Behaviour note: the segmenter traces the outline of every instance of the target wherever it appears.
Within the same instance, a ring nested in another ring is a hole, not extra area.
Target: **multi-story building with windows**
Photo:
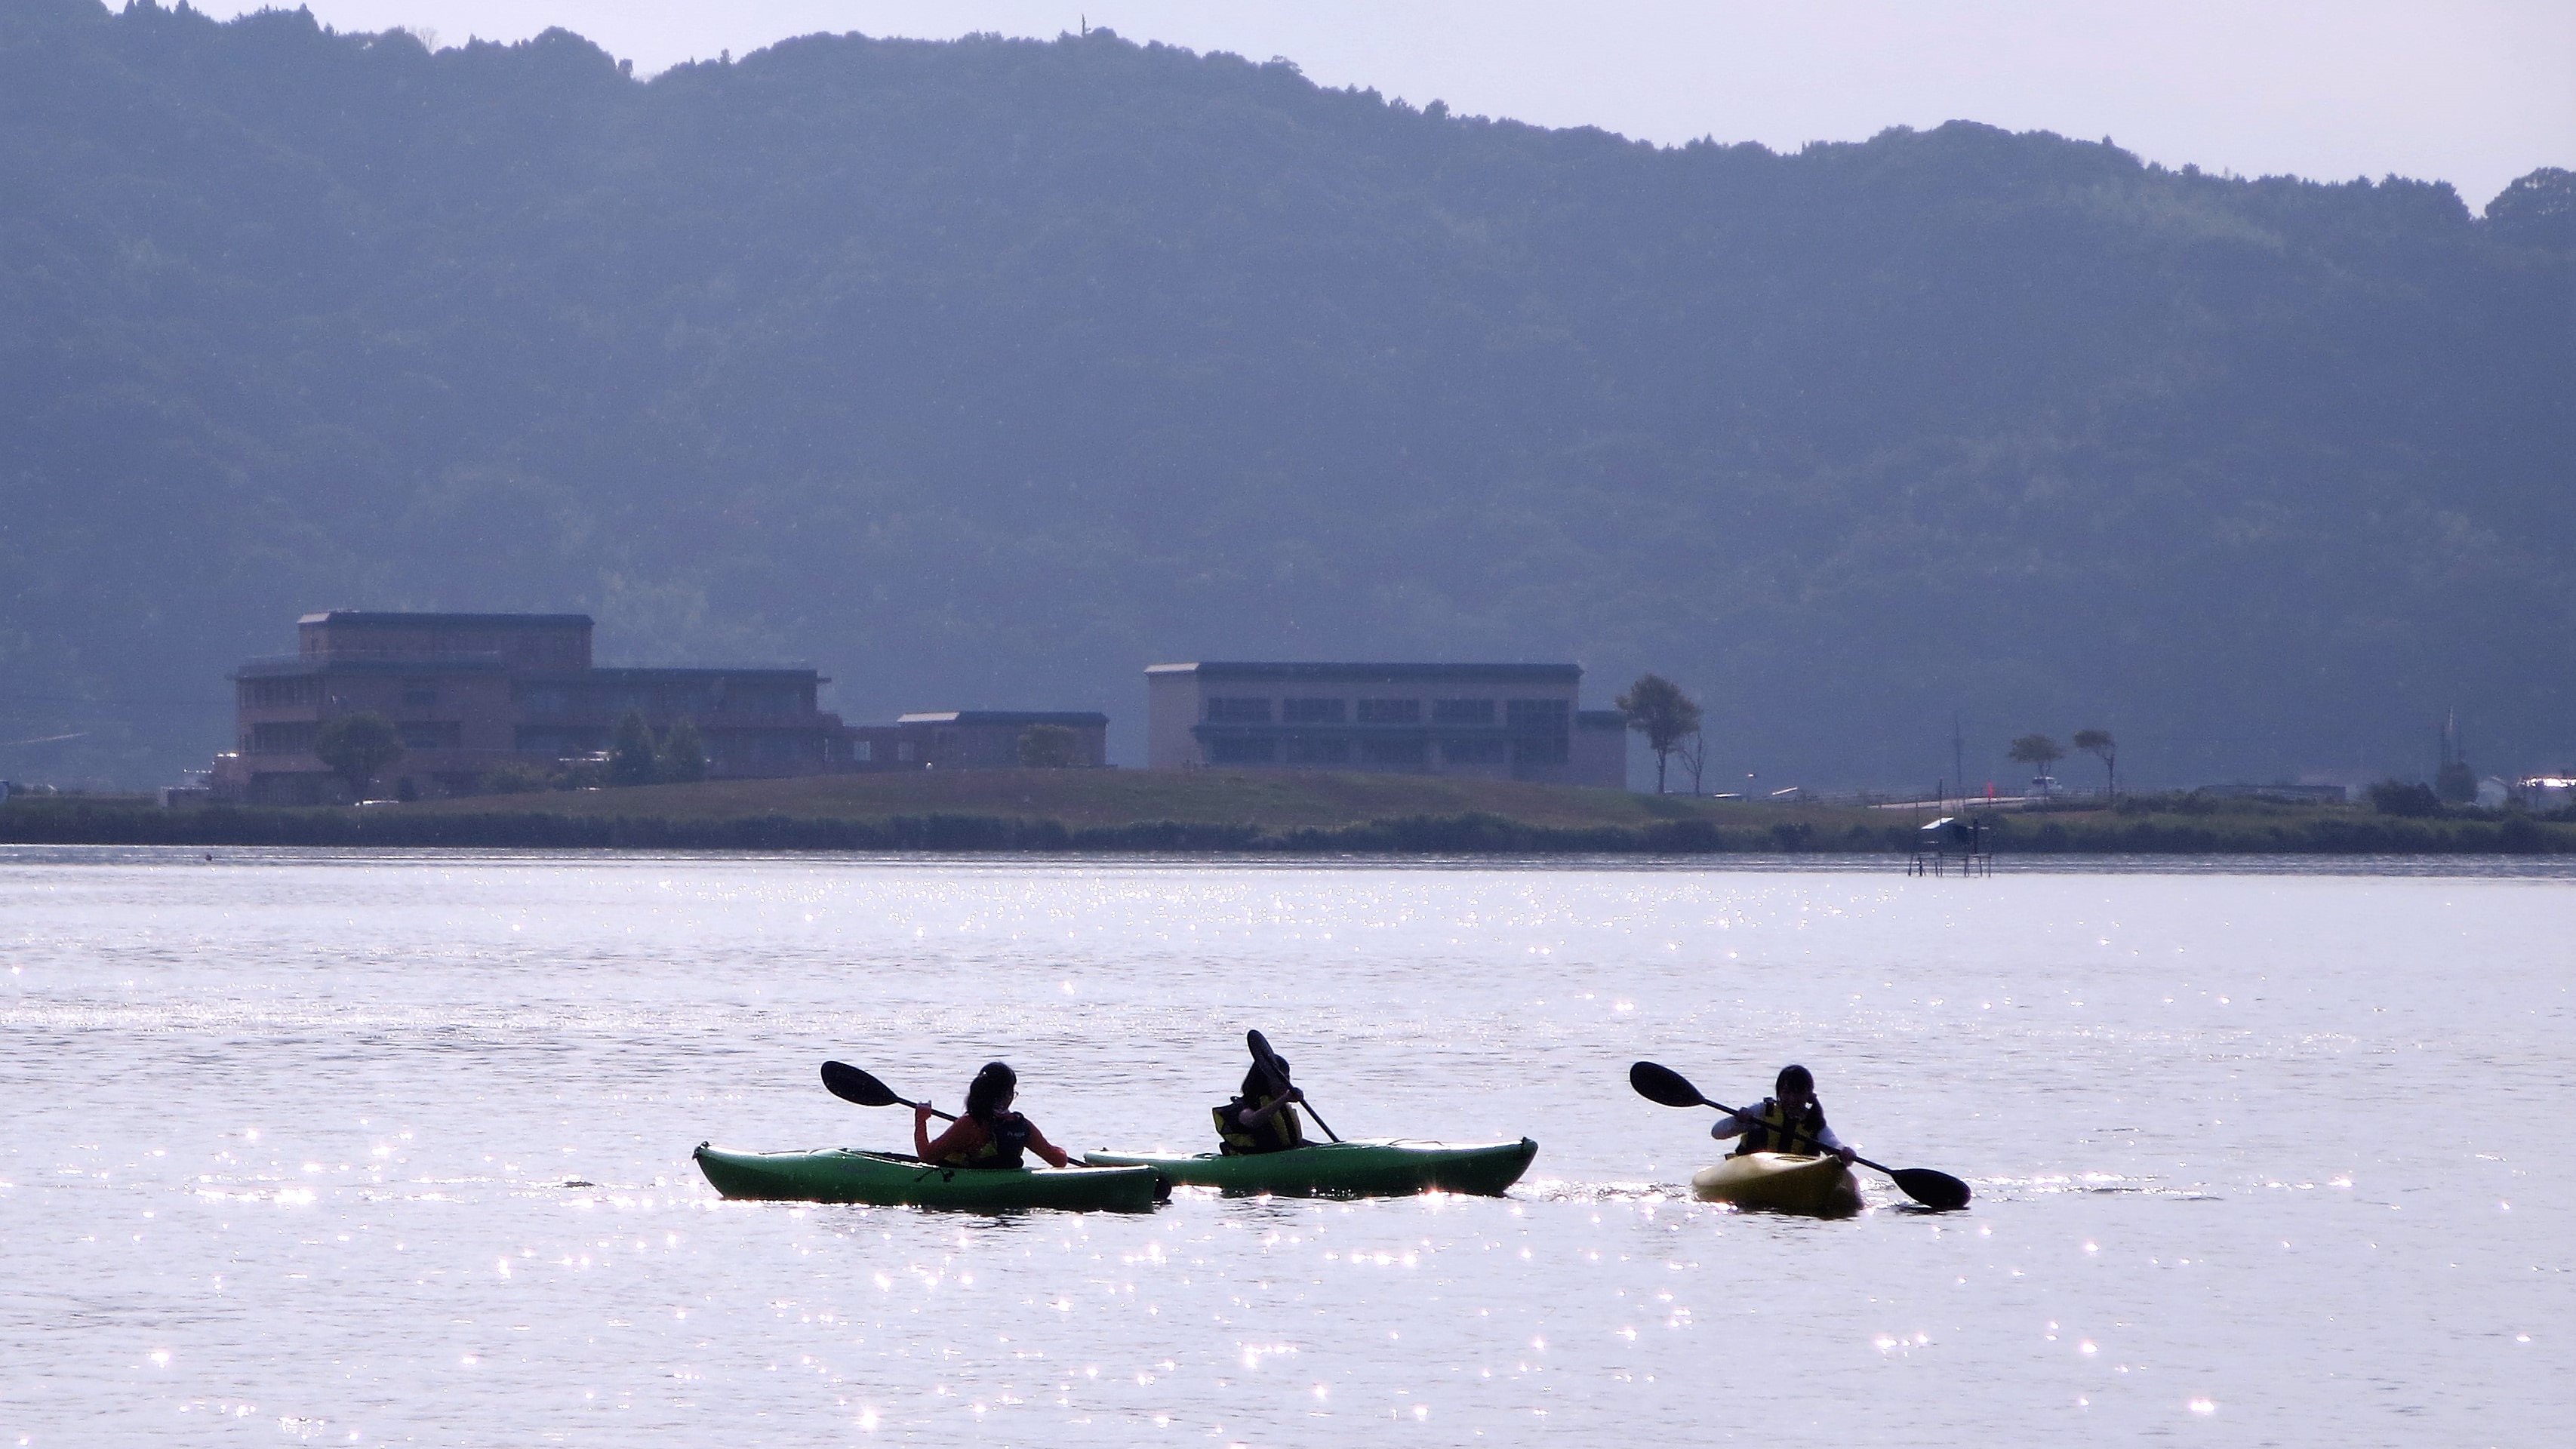
[[[1148,667],[1148,764],[1154,768],[1320,769],[1421,773],[1624,787],[1626,752],[1624,718],[1615,712],[1580,709],[1581,668],[1573,664],[1416,664],[1199,662]]]
[[[322,723],[344,714],[373,710],[394,722],[406,750],[381,782],[386,791],[426,797],[475,793],[487,773],[512,762],[542,767],[609,748],[617,723],[631,709],[659,733],[684,719],[694,721],[706,743],[711,778],[775,777],[823,773],[849,767],[849,733],[838,715],[818,709],[819,674],[806,668],[599,668],[592,663],[592,619],[580,614],[445,614],[336,611],[301,618],[296,655],[247,661],[236,673],[237,752],[219,757],[212,781],[217,795],[266,803],[323,803],[343,796],[339,781],[312,751]]]

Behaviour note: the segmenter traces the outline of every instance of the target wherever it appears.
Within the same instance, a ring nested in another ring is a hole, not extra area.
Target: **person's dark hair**
[[[1272,1059],[1277,1065],[1276,1076],[1259,1061],[1254,1062],[1248,1070],[1239,1094],[1247,1100],[1259,1095],[1284,1091],[1287,1085],[1288,1059],[1274,1055]]]
[[[975,1077],[967,1090],[965,1112],[967,1116],[989,1123],[994,1115],[1008,1103],[1016,1089],[1016,1074],[1005,1062],[993,1061],[986,1064]]]
[[[1775,1096],[1784,1096],[1793,1091],[1813,1093],[1814,1081],[1811,1071],[1802,1065],[1792,1064],[1781,1069],[1775,1083]]]

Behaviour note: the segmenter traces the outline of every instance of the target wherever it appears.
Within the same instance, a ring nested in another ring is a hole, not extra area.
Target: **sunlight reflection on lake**
[[[2556,1443],[2573,1402],[2569,873],[2541,863],[2394,873],[2014,869],[1987,880],[1910,880],[1883,862],[1457,864],[792,858],[0,849],[0,1068],[14,1129],[0,1153],[0,1429],[33,1445],[160,1442],[747,1444],[887,1439],[1048,1443],[1705,1439],[1773,1424],[1873,1443],[2060,1444],[2077,1435],[2240,1443]],[[1197,1147],[1243,1067],[1243,1029],[1265,1029],[1343,1135],[1539,1139],[1537,1164],[1509,1198],[1317,1203],[1180,1196],[1152,1216],[976,1215],[719,1201],[689,1163],[690,1147],[902,1146],[909,1118],[826,1096],[815,1065],[838,1056],[952,1108],[977,1063],[1010,1058],[1029,1114],[1070,1146]],[[1926,1216],[1874,1178],[1868,1213],[1841,1223],[1739,1214],[1688,1199],[1708,1114],[1652,1107],[1624,1085],[1636,1058],[1664,1060],[1727,1101],[1759,1097],[1782,1062],[1808,1062],[1843,1135],[1890,1165],[1942,1167],[1976,1184],[1969,1212]]]

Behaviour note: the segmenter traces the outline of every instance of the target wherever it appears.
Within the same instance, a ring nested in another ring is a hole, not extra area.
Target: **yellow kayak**
[[[1701,1200],[1730,1202],[1742,1208],[1836,1216],[1858,1212],[1862,1205],[1858,1187],[1849,1169],[1833,1157],[1757,1152],[1729,1157],[1694,1174],[1691,1188]]]

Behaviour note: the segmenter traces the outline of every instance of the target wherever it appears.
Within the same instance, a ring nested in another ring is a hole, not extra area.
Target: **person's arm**
[[[1275,1098],[1258,1110],[1240,1110],[1236,1113],[1237,1121],[1248,1127],[1266,1123],[1288,1105],[1303,1101],[1302,1090],[1292,1088],[1285,1094]]]
[[[1028,1146],[1052,1166],[1060,1169],[1069,1167],[1071,1163],[1070,1156],[1050,1143],[1033,1122],[1028,1124]]]
[[[927,1125],[934,1114],[927,1103],[916,1108],[915,1131],[916,1157],[925,1162],[934,1162],[953,1153],[962,1155],[970,1153],[986,1139],[983,1127],[969,1116],[956,1119],[935,1141],[927,1136]]]
[[[1710,1134],[1714,1139],[1723,1140],[1738,1136],[1749,1130],[1764,1125],[1760,1109],[1744,1109],[1734,1113],[1720,1116],[1712,1126]],[[1812,1135],[1816,1145],[1849,1163],[1854,1155],[1851,1149],[1844,1145],[1827,1123]],[[1792,1152],[1807,1151],[1807,1135],[1802,1132],[1787,1146]]]
[[[1855,1159],[1854,1151],[1842,1143],[1828,1123],[1822,1124],[1812,1133],[1799,1129],[1797,1135],[1789,1145],[1791,1151],[1801,1153],[1819,1149],[1825,1153],[1838,1157],[1847,1165]]]

